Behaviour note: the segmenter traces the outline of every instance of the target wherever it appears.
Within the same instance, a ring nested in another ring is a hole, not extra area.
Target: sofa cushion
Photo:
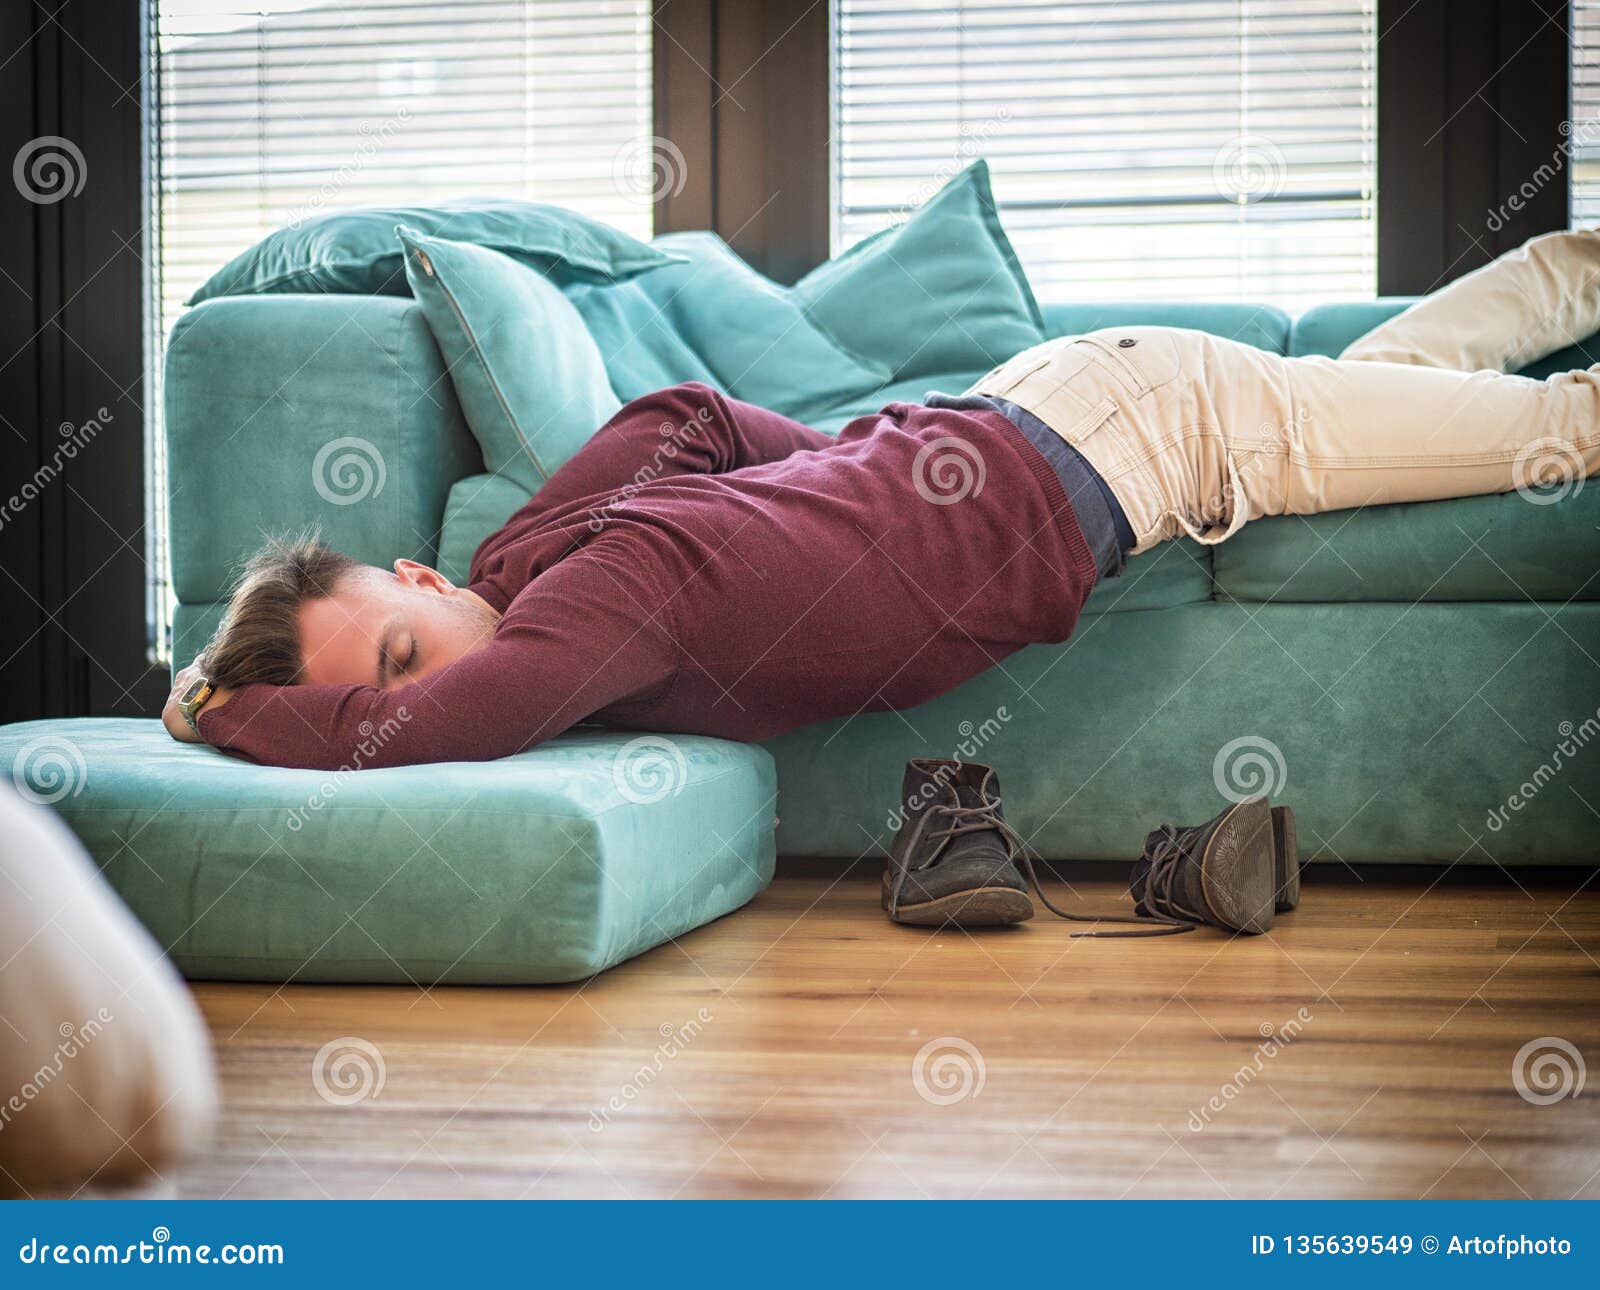
[[[1081,302],[1046,304],[1043,308],[1046,329],[1049,336],[1078,335],[1119,326],[1164,326],[1202,331],[1276,353],[1288,353],[1293,323],[1287,313],[1273,306],[1243,302],[1213,301],[1122,301],[1118,302]]]
[[[1540,601],[1600,601],[1600,487],[1591,483],[1576,495],[1513,493],[1258,520],[1213,550],[1213,570],[1218,593],[1239,601]]]
[[[1172,608],[1181,605],[1206,602],[1214,598],[1211,570],[1211,548],[1186,537],[1162,543],[1148,551],[1128,558],[1123,573],[1118,577],[1097,582],[1081,612],[1085,615]],[[1087,625],[1079,624],[1078,633],[1088,630]]]
[[[1226,302],[1147,301],[1052,304],[1043,307],[1045,330],[1050,337],[1074,335],[1121,325],[1145,325],[1190,328],[1237,340],[1271,352],[1285,353],[1291,334],[1291,319],[1282,311],[1271,306]],[[961,394],[992,369],[992,365],[981,367],[962,366],[943,370],[924,370],[908,376],[902,376],[854,396],[838,398],[807,419],[809,425],[836,435],[852,418],[871,414],[889,402],[921,402],[928,393]]]
[[[539,274],[497,251],[462,242],[427,237],[403,226],[397,232],[406,248],[406,273],[442,353],[463,412],[490,470],[535,491],[622,406],[610,385],[598,348],[576,309],[558,289]]]
[[[884,856],[902,766],[912,756],[959,756],[995,766],[1005,793],[1006,818],[1048,859],[1131,860],[1156,824],[1205,820],[1222,807],[1222,792],[1264,791],[1296,810],[1301,855],[1314,863],[1428,861],[1488,866],[1564,862],[1593,865],[1600,803],[1600,672],[1600,605],[1477,604],[1251,605],[1209,603],[1143,613],[1109,613],[1085,619],[1067,643],[1031,646],[940,698],[897,714],[868,713],[795,731],[770,742],[783,794],[778,843],[783,856]]]
[[[483,540],[502,526],[510,516],[531,498],[531,492],[513,480],[494,475],[482,474],[459,479],[452,487],[447,501],[439,552],[438,569],[458,584],[464,585],[468,577],[472,555]]]
[[[1354,341],[1414,303],[1414,297],[1386,297],[1367,301],[1341,302],[1313,307],[1297,317],[1293,324],[1287,352],[1294,356],[1317,355],[1336,358]]]
[[[754,746],[701,737],[574,731],[524,754],[491,762],[326,773],[261,767],[170,738],[157,720],[81,719],[0,726],[0,762],[25,790],[48,801],[86,846],[105,876],[185,974],[193,978],[365,982],[537,983],[581,979],[743,905],[766,885],[773,870],[774,778],[770,756]]]
[[[365,562],[386,566],[398,556],[433,563],[440,517],[452,481],[481,469],[481,455],[464,421],[422,310],[413,300],[390,297],[280,295],[210,301],[181,316],[168,341],[164,382],[173,586],[180,600],[199,603],[221,598],[239,561],[260,546],[263,534],[317,525],[328,543]]]
[[[998,218],[986,163],[980,160],[959,174],[901,224],[880,231],[812,271],[793,288],[812,321],[855,352],[887,365],[898,378],[971,369],[978,374],[1045,338],[1043,318],[1026,277]]]
[[[848,398],[839,398],[808,420],[808,424],[826,433],[837,435],[849,422],[859,417],[872,415],[891,403],[921,403],[929,393],[959,394],[972,385],[987,369],[963,369],[941,373],[928,373],[892,380]]]
[[[1528,495],[1516,493],[1376,507],[1305,517],[1288,516],[1256,521],[1213,551],[1214,576],[1219,593],[1240,601],[1354,602],[1359,601],[1556,601],[1600,599],[1600,580],[1593,576],[1600,563],[1600,487],[1589,483]],[[1316,307],[1296,320],[1290,342],[1292,353],[1337,356],[1349,344],[1412,302],[1399,298]],[[1588,366],[1591,342],[1546,358],[1526,372],[1533,377]]]
[[[691,232],[665,235],[654,243],[684,261],[620,285],[577,285],[565,289],[594,336],[617,394],[624,400],[683,381],[696,380],[718,387],[735,397],[808,422],[823,408],[871,393],[889,380],[888,368],[852,352],[809,320],[791,291],[753,270],[714,233]]]
[[[675,261],[674,257],[603,223],[557,206],[504,199],[468,198],[425,207],[367,207],[332,212],[279,229],[227,263],[196,290],[186,303],[195,304],[217,297],[279,293],[338,293],[407,295],[409,290],[394,226],[402,223],[428,234],[498,249],[558,281],[619,281]]]
[[[197,657],[220,625],[227,608],[227,602],[223,600],[198,602],[179,602],[174,606],[173,613],[171,651],[171,666],[173,677]]]

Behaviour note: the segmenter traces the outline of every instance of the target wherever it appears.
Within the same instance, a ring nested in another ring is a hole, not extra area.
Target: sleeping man
[[[1434,294],[1355,343],[1340,359],[1284,357],[1196,331],[1137,326],[1045,342],[1001,364],[963,395],[888,406],[831,437],[698,384],[674,386],[628,403],[475,553],[466,586],[407,559],[387,570],[359,564],[310,540],[272,544],[250,562],[214,640],[177,681],[163,718],[170,733],[270,765],[327,769],[505,757],[582,723],[760,741],[815,721],[924,703],[1031,643],[1066,640],[1096,580],[1119,574],[1126,557],[1179,534],[1216,544],[1256,517],[1501,492],[1591,473],[1600,461],[1600,366],[1536,381],[1505,373],[1600,330],[1600,233],[1550,234]],[[367,736],[379,728],[396,732],[376,748]]]

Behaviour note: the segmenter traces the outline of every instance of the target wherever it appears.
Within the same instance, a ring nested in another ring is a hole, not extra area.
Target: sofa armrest
[[[211,300],[186,313],[174,327],[167,351],[164,387],[173,585],[181,603],[220,600],[237,565],[267,534],[318,526],[328,543],[363,561],[384,565],[401,556],[433,563],[446,499],[453,481],[483,468],[422,311],[410,297],[272,295]]]

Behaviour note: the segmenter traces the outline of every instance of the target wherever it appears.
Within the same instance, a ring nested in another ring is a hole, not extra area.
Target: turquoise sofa
[[[168,740],[155,721],[36,722],[0,729],[0,750],[20,788],[55,804],[138,914],[191,976],[344,981],[549,981],[578,979],[740,906],[769,881],[776,856],[881,856],[906,757],[959,755],[1000,769],[1010,819],[1049,858],[1130,859],[1155,823],[1208,818],[1226,793],[1264,788],[1297,808],[1302,851],[1315,862],[1594,863],[1600,847],[1600,625],[1600,485],[1532,499],[1518,494],[1258,522],[1216,549],[1175,542],[1131,560],[1125,576],[1097,588],[1071,641],[1032,649],[921,708],[812,726],[760,746],[585,730],[505,761],[325,775],[258,767]],[[523,487],[486,472],[420,304],[405,294],[270,294],[210,299],[187,312],[170,336],[165,381],[176,613],[173,666],[188,663],[218,623],[232,566],[268,532],[317,523],[332,544],[377,565],[405,555],[462,577],[474,546],[529,495]],[[1043,330],[1056,336],[1133,323],[1200,328],[1281,353],[1331,355],[1407,303],[1386,300],[1325,305],[1296,318],[1248,302],[1046,304]],[[809,416],[829,432],[889,400],[966,387],[983,366],[897,378]],[[375,456],[328,488],[328,446],[355,437]],[[1534,374],[1589,364],[1580,345],[1543,363]],[[650,380],[707,378],[668,366]]]
[[[802,730],[771,742],[780,796],[777,850],[785,856],[856,856],[882,847],[904,759],[967,752],[1000,768],[1010,812],[1046,857],[1112,859],[1136,854],[1144,832],[1162,819],[1204,819],[1215,811],[1218,752],[1243,739],[1223,774],[1261,772],[1297,808],[1306,853],[1330,861],[1593,862],[1600,850],[1600,750],[1561,757],[1600,705],[1600,487],[1591,486],[1545,506],[1517,494],[1257,522],[1215,549],[1177,542],[1131,560],[1126,574],[1097,588],[1073,640],[1033,648],[938,700],[903,715],[876,714]],[[174,480],[175,663],[186,662],[214,629],[230,564],[267,529],[317,521],[336,545],[380,564],[398,555],[434,560],[459,577],[475,544],[528,495],[514,484],[477,474],[475,452],[417,304],[391,297],[271,296],[213,301],[188,313],[171,339],[167,393]],[[1294,321],[1275,308],[1233,303],[1050,305],[1047,328],[1060,335],[1135,322],[1200,328],[1282,352],[1331,354],[1405,305],[1405,300],[1319,306]],[[338,430],[355,425],[382,434],[388,475],[383,494],[354,505],[331,505],[310,487],[310,459]],[[961,387],[976,371],[864,397],[818,421],[829,430],[891,398]],[[1544,362],[1539,371],[1587,365],[1581,348]]]

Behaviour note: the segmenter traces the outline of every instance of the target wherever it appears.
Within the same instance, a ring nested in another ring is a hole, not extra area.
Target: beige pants
[[[1600,467],[1600,365],[1538,381],[1505,373],[1600,331],[1600,232],[1547,234],[1419,302],[1350,346],[1339,359],[1281,356],[1198,331],[1132,326],[1044,342],[995,368],[968,391],[1008,399],[1039,417],[1083,455],[1104,477],[1126,512],[1139,552],[1180,533],[1206,543],[1220,542],[1253,518],[1520,490],[1542,485],[1573,486]]]

